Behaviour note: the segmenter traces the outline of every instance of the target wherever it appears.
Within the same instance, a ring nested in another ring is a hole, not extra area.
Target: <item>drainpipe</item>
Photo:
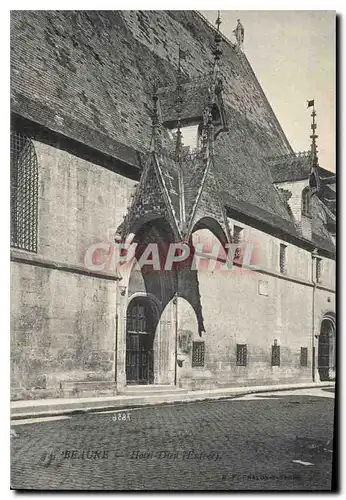
[[[113,365],[114,373],[114,381],[116,385],[117,383],[117,358],[118,344],[118,340],[119,310],[119,282],[117,282],[116,285],[116,306],[115,323],[115,327],[114,348],[114,361]]]
[[[315,298],[316,286],[316,282],[314,274],[315,264],[315,260],[318,254],[318,250],[315,248],[311,254],[312,259],[311,262],[311,279],[313,284],[312,305],[312,381],[315,382],[316,376],[316,356],[315,349],[316,351],[315,342]]]
[[[175,354],[174,358],[175,360],[174,379],[174,386],[178,385],[177,384],[177,365],[178,361],[177,357],[178,339],[178,293],[176,293],[173,302],[175,306]]]

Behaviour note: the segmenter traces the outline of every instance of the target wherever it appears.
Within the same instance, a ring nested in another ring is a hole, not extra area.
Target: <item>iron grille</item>
[[[301,347],[300,360],[300,364],[302,367],[306,367],[308,363],[308,348],[306,347]]]
[[[276,345],[272,345],[272,360],[271,362],[272,366],[280,366],[280,346]]]
[[[37,230],[38,208],[38,165],[37,158],[34,146],[32,142],[29,138],[11,130],[10,150],[11,176],[11,246],[33,252],[37,252]]]
[[[316,260],[316,281],[318,284],[321,280],[321,273],[322,259],[318,258]]]
[[[239,366],[246,366],[247,364],[247,345],[245,344],[237,344],[236,347],[236,364]]]
[[[280,272],[283,274],[287,273],[286,272],[286,250],[287,246],[283,244],[280,244]]]
[[[195,367],[204,366],[205,360],[205,343],[202,341],[194,341],[192,347],[192,367]]]

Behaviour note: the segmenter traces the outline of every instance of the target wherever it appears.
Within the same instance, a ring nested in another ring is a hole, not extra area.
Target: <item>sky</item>
[[[239,17],[244,27],[244,51],[294,151],[302,151],[310,149],[311,108],[307,109],[307,100],[315,99],[319,157],[320,166],[335,172],[335,11],[248,11],[221,11],[221,31],[230,41],[235,41],[233,33]],[[217,11],[200,11],[213,25],[217,17]]]

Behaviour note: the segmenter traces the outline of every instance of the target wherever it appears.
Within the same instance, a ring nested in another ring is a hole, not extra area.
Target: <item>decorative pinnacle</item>
[[[219,60],[222,54],[222,50],[220,48],[220,44],[222,40],[221,34],[220,31],[220,26],[222,22],[221,19],[220,15],[220,11],[218,11],[218,16],[215,22],[217,29],[214,39],[215,43],[215,47],[213,51],[215,63],[216,65]]]
[[[220,26],[222,22],[221,19],[220,15],[220,11],[218,11],[218,16],[215,22],[215,23],[217,26],[217,30],[220,31]]]
[[[157,108],[158,98],[158,85],[156,81],[155,80],[153,87],[153,92],[152,97],[153,103],[152,124],[152,147],[155,151],[160,145],[160,140],[159,136],[160,134],[159,127],[158,106]]]
[[[184,60],[186,58],[186,54],[181,48],[179,44],[178,51],[178,64],[177,87],[177,101],[176,105],[177,115],[177,121],[176,144],[176,159],[179,160],[181,155],[182,147],[182,139],[181,124],[182,102],[182,98],[181,91],[182,93],[181,78],[181,60]]]
[[[311,133],[310,137],[312,140],[311,147],[311,151],[313,159],[313,166],[317,166],[318,162],[318,158],[317,151],[318,153],[316,140],[319,136],[315,133],[317,128],[316,117],[316,113],[314,105],[314,101],[312,101],[313,109],[311,114],[312,120],[311,126],[312,134]]]

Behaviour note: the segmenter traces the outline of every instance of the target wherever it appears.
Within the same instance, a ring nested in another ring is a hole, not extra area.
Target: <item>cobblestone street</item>
[[[324,388],[259,394],[228,400],[174,405],[104,413],[92,413],[70,417],[59,417],[55,420],[19,421],[13,423],[11,478],[12,489],[38,489],[197,490],[330,490],[332,473],[333,421],[334,399],[333,389]]]

